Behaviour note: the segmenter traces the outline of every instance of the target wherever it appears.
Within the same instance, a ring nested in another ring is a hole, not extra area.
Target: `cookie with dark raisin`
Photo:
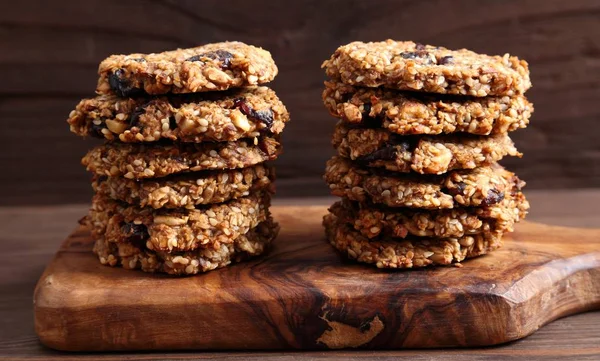
[[[382,87],[394,89],[432,93],[466,95],[479,97],[492,96],[511,96],[522,94],[532,86],[527,62],[506,54],[502,56],[492,56],[476,53],[466,49],[454,50],[406,41],[387,40],[380,42],[355,42],[339,47],[329,59],[323,63],[327,75],[346,84],[367,87]]]
[[[508,192],[501,202],[489,206],[475,207],[458,207],[451,209],[432,210],[404,209],[400,210],[370,203],[361,203],[344,198],[331,206],[329,211],[350,225],[364,236],[368,238],[376,238],[382,236],[393,239],[400,239],[416,237],[447,238],[494,232],[513,232],[515,224],[526,217],[530,205],[522,192],[521,191]]]
[[[371,168],[362,167],[354,162],[338,156],[334,156],[327,163],[324,178],[329,185],[331,193],[336,196],[345,197],[351,200],[362,202],[370,202],[391,207],[404,207],[428,209],[448,209],[458,207],[471,207],[488,206],[499,203],[511,192],[520,191],[525,184],[513,173],[506,170],[496,163],[470,170],[456,170],[440,175],[423,175],[412,173],[403,173],[383,171]]]
[[[266,87],[247,87],[222,92],[170,95],[154,97],[146,96],[123,98],[112,95],[100,95],[94,98],[82,100],[71,113],[68,120],[72,132],[79,135],[99,137],[111,140],[117,139],[123,142],[151,142],[163,139],[185,142],[226,141],[235,141],[242,138],[257,137],[263,134],[278,134],[282,132],[289,117],[287,109],[272,90]]]
[[[481,135],[505,133],[526,127],[534,110],[533,106],[523,95],[507,96],[473,97],[409,92],[383,88],[364,88],[335,82],[326,82],[322,97],[324,103],[331,115],[353,125],[369,126],[374,125],[385,128],[391,132],[403,135],[421,134],[430,135],[453,133],[467,133]]]
[[[278,70],[269,52],[263,49],[239,42],[222,42],[185,49],[180,49],[158,53],[144,54],[112,55],[101,62],[98,72],[100,77],[98,81],[97,92],[103,94],[115,94],[122,97],[135,96],[145,94],[190,93],[212,91],[220,91],[228,89],[262,84],[272,81],[277,74]]]
[[[487,136],[479,136],[467,134],[453,134],[433,136],[401,136],[381,128],[362,128],[350,127],[341,122],[335,128],[332,143],[340,155],[364,166],[385,169],[398,172],[414,172],[422,174],[442,174],[454,169],[472,169],[477,167],[489,165],[500,160],[505,156],[521,156],[510,137],[506,134],[498,134]]]
[[[261,255],[268,251],[269,247],[279,232],[279,225],[269,216],[265,221],[234,239],[232,243],[222,243],[216,248],[199,248],[190,251],[176,252],[167,252],[150,250],[137,243],[119,243],[111,242],[104,237],[97,237],[93,250],[98,257],[101,264],[114,267],[120,266],[130,270],[140,269],[145,272],[155,272],[183,276],[197,274],[224,267],[232,263],[242,261]]]
[[[246,233],[270,216],[269,210],[271,195],[267,192],[257,192],[248,196],[222,203],[208,205],[190,209],[155,209],[148,207],[140,207],[113,200],[100,194],[94,196],[87,221],[93,237],[98,238],[102,237],[110,242],[119,243],[132,243],[154,251],[173,252],[187,251],[199,248],[207,248],[218,249],[220,245],[232,243],[237,237]]]

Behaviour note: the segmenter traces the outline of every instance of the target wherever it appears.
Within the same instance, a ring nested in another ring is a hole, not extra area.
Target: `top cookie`
[[[277,74],[278,70],[269,52],[265,50],[239,42],[222,42],[186,49],[180,49],[158,53],[146,54],[112,55],[100,63],[98,72],[100,76],[97,87],[97,92],[103,94],[115,93],[120,96],[133,96],[143,94],[188,93],[223,90],[245,86],[261,84],[272,81]]]
[[[531,87],[527,62],[506,54],[502,56],[489,56],[462,49],[453,51],[446,48],[420,44],[409,41],[404,42],[400,41],[387,40],[382,42],[355,42],[339,47],[329,60],[325,61],[322,66],[330,77],[341,80],[345,84],[369,87],[383,87],[395,89],[444,94],[460,94],[480,97],[494,95],[513,95],[522,94]]]

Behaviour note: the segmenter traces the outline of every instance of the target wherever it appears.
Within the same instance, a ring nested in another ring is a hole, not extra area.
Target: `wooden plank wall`
[[[71,135],[65,122],[66,116],[80,98],[93,95],[97,64],[111,53],[149,52],[225,40],[239,40],[264,47],[272,52],[281,72],[272,86],[291,110],[293,119],[284,136],[286,154],[278,161],[279,193],[284,196],[325,195],[327,191],[320,178],[326,160],[332,153],[329,142],[334,120],[329,118],[319,99],[324,75],[319,65],[340,45],[354,40],[407,39],[454,48],[463,46],[484,53],[512,53],[530,61],[534,88],[528,93],[536,108],[531,127],[514,133],[514,138],[525,158],[505,161],[506,165],[520,174],[532,188],[564,188],[600,186],[600,5],[598,0],[388,0],[298,0],[294,1],[228,0],[153,0],[54,0],[5,0],[0,14],[0,204],[45,204],[89,201],[89,177],[79,164],[79,158],[94,142]]]

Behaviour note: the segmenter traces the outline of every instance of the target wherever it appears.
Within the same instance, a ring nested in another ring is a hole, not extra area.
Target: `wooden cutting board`
[[[71,351],[185,349],[328,349],[347,347],[386,348],[466,347],[498,344],[527,336],[554,319],[578,312],[600,308],[600,230],[565,228],[522,222],[499,251],[464,263],[464,267],[447,267],[408,271],[383,271],[347,261],[341,257],[325,242],[321,222],[327,207],[307,206],[303,207],[274,207],[273,212],[283,229],[267,257],[197,276],[178,278],[102,266],[91,252],[92,242],[86,229],[80,227],[65,241],[39,280],[34,297],[35,329],[42,342],[52,348]]]

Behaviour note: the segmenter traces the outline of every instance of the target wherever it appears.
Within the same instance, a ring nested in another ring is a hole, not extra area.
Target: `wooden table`
[[[322,359],[353,360],[374,358],[381,360],[404,358],[415,360],[449,360],[457,358],[464,360],[474,360],[491,359],[496,360],[535,359],[588,360],[600,360],[600,311],[573,316],[553,322],[526,339],[492,348],[443,350],[353,351],[319,352],[267,352],[255,353],[227,352],[213,353],[183,352],[112,354],[68,354],[47,349],[39,343],[33,329],[32,296],[35,283],[60,243],[75,226],[76,221],[85,213],[86,205],[66,205],[47,207],[0,207],[0,242],[3,251],[0,255],[0,359],[14,359],[18,360],[71,358],[94,359],[162,360],[167,359],[210,359],[215,358],[233,360],[318,360]],[[573,191],[549,190],[545,191],[528,191],[527,195],[533,205],[529,220],[559,225],[585,227],[600,227],[600,190],[579,190]],[[317,199],[279,199],[276,204],[329,204],[333,199],[321,198]]]

